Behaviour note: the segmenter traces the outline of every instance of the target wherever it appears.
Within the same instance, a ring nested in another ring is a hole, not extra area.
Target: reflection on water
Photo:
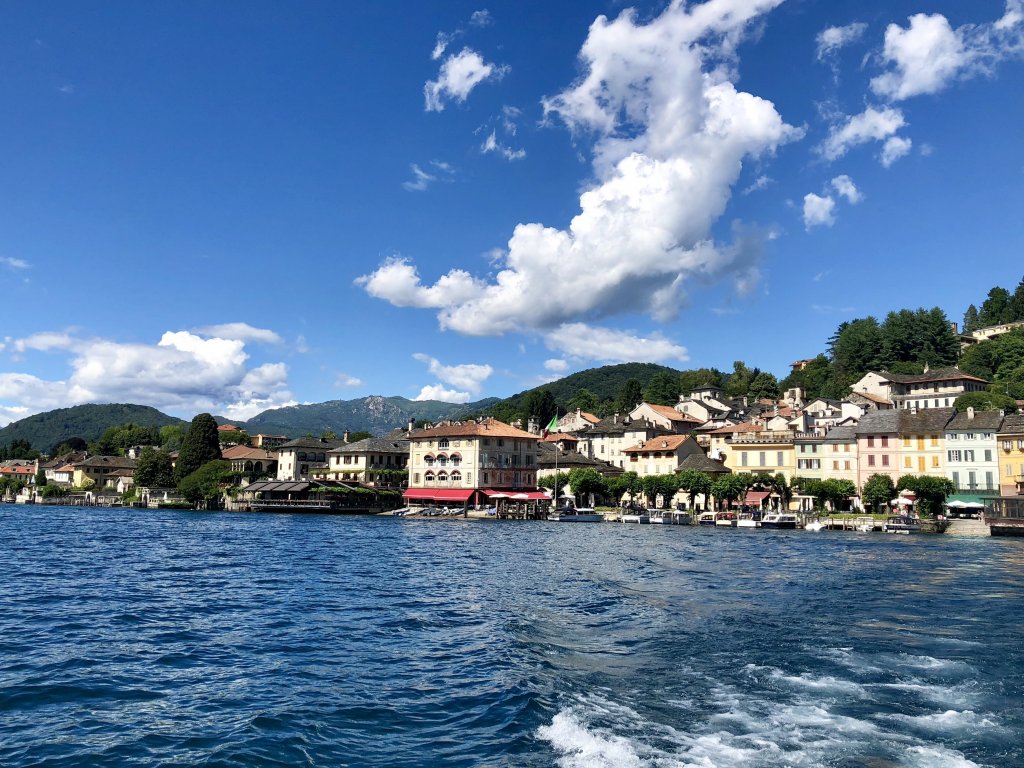
[[[1001,539],[586,525],[1,507],[0,517],[0,765],[215,765],[777,766],[1024,765],[1020,655],[1024,542]]]

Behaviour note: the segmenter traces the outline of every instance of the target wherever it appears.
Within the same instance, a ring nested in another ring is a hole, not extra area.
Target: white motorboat
[[[660,511],[651,515],[650,524],[676,525],[691,525],[692,521],[690,514],[687,512],[666,510],[668,511]]]
[[[756,528],[761,527],[761,522],[755,514],[750,512],[740,513],[736,522],[736,526],[739,528]]]
[[[621,522],[626,523],[649,524],[651,521],[651,515],[646,511],[629,511],[623,513],[620,517]]]
[[[908,535],[912,533],[917,533],[921,531],[921,522],[918,518],[907,515],[896,515],[888,517],[886,521],[882,526],[882,532]]]
[[[854,529],[859,532],[873,532],[876,527],[876,522],[874,518],[870,516],[861,516],[854,519],[853,524]]]
[[[799,521],[797,515],[792,513],[770,513],[763,518],[761,522],[761,528],[767,528],[795,530],[798,526]]]
[[[604,515],[597,513],[593,508],[570,508],[556,510],[547,516],[547,521],[560,522],[604,522]]]
[[[714,523],[716,527],[737,527],[737,515],[733,512],[721,512],[716,514]]]
[[[716,522],[716,513],[712,511],[701,512],[698,518],[698,525],[705,526],[714,526]]]
[[[808,531],[815,532],[819,532],[825,529],[825,523],[819,520],[814,520],[809,522],[804,525],[804,529]]]

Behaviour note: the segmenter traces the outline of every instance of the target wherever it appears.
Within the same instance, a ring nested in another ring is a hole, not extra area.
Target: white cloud
[[[443,382],[475,394],[479,393],[483,384],[493,373],[493,369],[490,365],[472,364],[463,364],[451,366],[446,366],[436,359],[422,353],[417,353],[413,355],[416,360],[427,364],[429,372]]]
[[[815,226],[832,226],[835,220],[834,216],[835,200],[830,196],[819,196],[813,193],[809,193],[804,197],[803,212],[804,227],[808,230]]]
[[[481,146],[481,153],[495,152],[511,161],[521,159],[526,156],[526,150],[521,148],[514,150],[498,142],[496,138],[496,132],[492,130]]]
[[[468,403],[471,399],[471,395],[467,392],[461,392],[446,388],[442,385],[425,385],[421,390],[419,394],[412,399],[415,401],[436,400],[453,403]]]
[[[756,191],[763,190],[773,183],[773,179],[766,175],[761,175],[754,180],[750,185],[743,190],[743,194],[746,195]]]
[[[486,27],[492,25],[494,22],[493,17],[487,8],[472,12],[470,19],[470,25],[477,27]]]
[[[27,407],[5,406],[0,405],[0,428],[6,426],[13,421],[17,421],[32,414]]]
[[[0,409],[23,408],[32,413],[90,402],[126,402],[144,404],[177,413],[191,414],[209,410],[241,420],[263,409],[294,403],[287,386],[287,367],[282,363],[267,363],[250,369],[244,341],[236,339],[207,338],[185,331],[163,333],[157,344],[123,343],[105,339],[78,339],[64,333],[37,333],[13,343],[20,350],[62,351],[69,355],[70,374],[65,380],[47,381],[26,373],[0,373]]]
[[[0,257],[0,264],[12,270],[22,270],[30,268],[30,264],[24,260],[11,257]]]
[[[484,285],[463,270],[452,270],[440,278],[431,288],[422,285],[416,268],[405,258],[392,257],[373,273],[356,278],[355,284],[362,286],[371,296],[384,299],[400,307],[438,308],[467,302],[484,290]]]
[[[446,50],[452,39],[452,35],[447,34],[443,32],[438,32],[435,44],[431,54],[431,60],[439,60]]]
[[[733,0],[712,0],[690,8],[674,1],[658,18],[642,25],[631,10],[610,21],[598,16],[581,50],[583,78],[562,93],[543,101],[547,118],[559,117],[572,131],[594,134],[593,184],[580,195],[580,211],[564,229],[529,222],[514,227],[503,263],[492,281],[477,280],[458,268],[430,287],[421,284],[409,262],[389,260],[377,271],[358,280],[371,294],[403,306],[438,307],[441,327],[472,336],[555,328],[565,323],[639,311],[665,321],[679,311],[687,281],[729,277],[748,288],[756,271],[753,264],[760,241],[749,233],[726,246],[713,241],[713,227],[725,210],[745,160],[771,154],[779,145],[800,137],[803,132],[786,124],[771,102],[737,90],[722,67],[704,71],[706,61],[731,55],[748,22],[779,4],[780,0],[758,0],[739,5]],[[555,302],[537,302],[558,284],[574,286]]]
[[[881,163],[884,167],[888,168],[897,160],[909,153],[912,147],[912,141],[908,138],[894,136],[890,138],[885,142],[880,158]]]
[[[554,358],[556,359],[549,359],[544,361],[544,368],[549,371],[555,373],[562,373],[569,369],[569,364],[566,360]]]
[[[334,381],[334,386],[338,388],[359,387],[364,385],[363,380],[345,373],[338,373]]]
[[[823,30],[816,36],[817,48],[817,56],[818,60],[824,60],[845,46],[860,40],[867,28],[867,24],[856,22],[845,26],[829,27]]]
[[[195,329],[195,332],[202,335],[244,341],[251,341],[278,344],[282,342],[281,337],[273,331],[254,327],[243,322],[233,322],[221,324],[205,326]]]
[[[626,331],[596,327],[577,322],[564,324],[548,332],[545,338],[547,347],[578,358],[612,363],[627,362],[661,362],[671,360],[685,361],[689,359],[687,349],[659,336],[641,337]]]
[[[424,85],[425,107],[426,111],[443,111],[446,101],[453,100],[460,102],[465,102],[472,90],[481,83],[489,79],[501,79],[508,71],[508,67],[500,67],[484,61],[481,55],[469,48],[463,48],[462,52],[450,56],[442,63],[437,80],[429,81]]]
[[[429,186],[431,182],[436,181],[437,177],[423,170],[416,164],[411,164],[410,169],[413,175],[413,178],[402,183],[402,187],[408,191],[425,191]]]
[[[833,126],[826,140],[818,149],[827,160],[835,160],[843,156],[852,147],[872,141],[884,141],[905,126],[906,122],[900,109],[889,107],[880,108],[867,107],[863,113],[849,117],[843,124]]]
[[[871,80],[871,88],[877,94],[897,102],[918,95],[938,93],[954,81],[966,79],[981,74],[991,74],[999,62],[1008,58],[1020,58],[1024,52],[1024,4],[1019,0],[1007,0],[1004,15],[995,22],[963,25],[954,30],[946,17],[940,14],[916,14],[910,17],[907,28],[892,23],[886,28],[882,58],[889,70]]]
[[[863,198],[862,194],[858,189],[853,181],[849,176],[844,174],[836,177],[831,180],[831,185],[839,195],[843,196],[850,204],[858,204]]]

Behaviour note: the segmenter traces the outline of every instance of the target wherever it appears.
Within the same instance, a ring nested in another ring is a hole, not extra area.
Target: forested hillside
[[[26,441],[36,450],[47,452],[57,445],[77,437],[86,442],[98,440],[110,426],[130,423],[142,427],[161,427],[171,425],[185,425],[184,421],[170,416],[152,407],[132,404],[86,404],[33,415],[12,423],[0,430],[0,446],[10,445],[16,441]]]

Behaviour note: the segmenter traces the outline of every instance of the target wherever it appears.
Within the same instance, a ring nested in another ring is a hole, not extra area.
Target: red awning
[[[465,501],[469,499],[474,492],[472,489],[408,489],[403,493],[403,498],[408,499],[412,499],[442,501]]]
[[[747,504],[759,504],[770,495],[770,491],[749,491],[746,493],[745,502]]]

